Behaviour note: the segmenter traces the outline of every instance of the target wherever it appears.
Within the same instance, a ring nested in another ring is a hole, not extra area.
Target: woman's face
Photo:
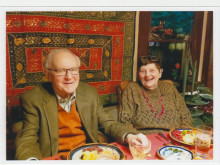
[[[150,90],[152,90],[156,89],[158,85],[158,80],[161,78],[162,74],[163,69],[162,71],[162,69],[158,69],[154,63],[150,63],[152,64],[148,64],[140,67],[139,74],[139,79],[144,87]]]

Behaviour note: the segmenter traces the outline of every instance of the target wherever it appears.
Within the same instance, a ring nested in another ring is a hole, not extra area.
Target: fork
[[[174,145],[175,145],[171,140],[166,137],[165,137],[163,133],[157,133],[171,144]]]

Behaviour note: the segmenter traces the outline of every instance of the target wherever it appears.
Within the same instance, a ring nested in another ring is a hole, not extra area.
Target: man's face
[[[79,74],[75,75],[73,75],[69,72],[71,71],[67,71],[66,75],[61,76],[57,75],[57,72],[53,70],[48,70],[46,74],[47,74],[48,79],[52,84],[55,91],[60,97],[65,98],[69,98],[70,95],[73,94],[78,86],[80,77],[79,78]],[[79,64],[76,58],[71,54],[67,52],[60,52],[58,53],[53,55],[53,57],[49,62],[49,67],[47,68],[54,69],[62,69],[79,68]]]

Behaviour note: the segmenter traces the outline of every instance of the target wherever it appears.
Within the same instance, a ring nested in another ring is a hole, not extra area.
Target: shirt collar
[[[61,98],[57,93],[56,95],[58,102],[58,103],[68,114],[70,112],[72,105],[73,101],[74,102],[76,98],[76,92],[75,92],[67,99],[65,99]]]
[[[75,101],[76,96],[76,92],[74,92],[74,93],[70,95],[69,99],[65,99],[61,98],[56,92],[56,96],[59,103],[63,103],[71,100],[72,102]]]

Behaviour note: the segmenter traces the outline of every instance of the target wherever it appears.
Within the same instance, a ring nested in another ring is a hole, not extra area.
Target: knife
[[[171,144],[175,145],[171,140],[166,137],[165,137],[163,133],[157,133]]]

